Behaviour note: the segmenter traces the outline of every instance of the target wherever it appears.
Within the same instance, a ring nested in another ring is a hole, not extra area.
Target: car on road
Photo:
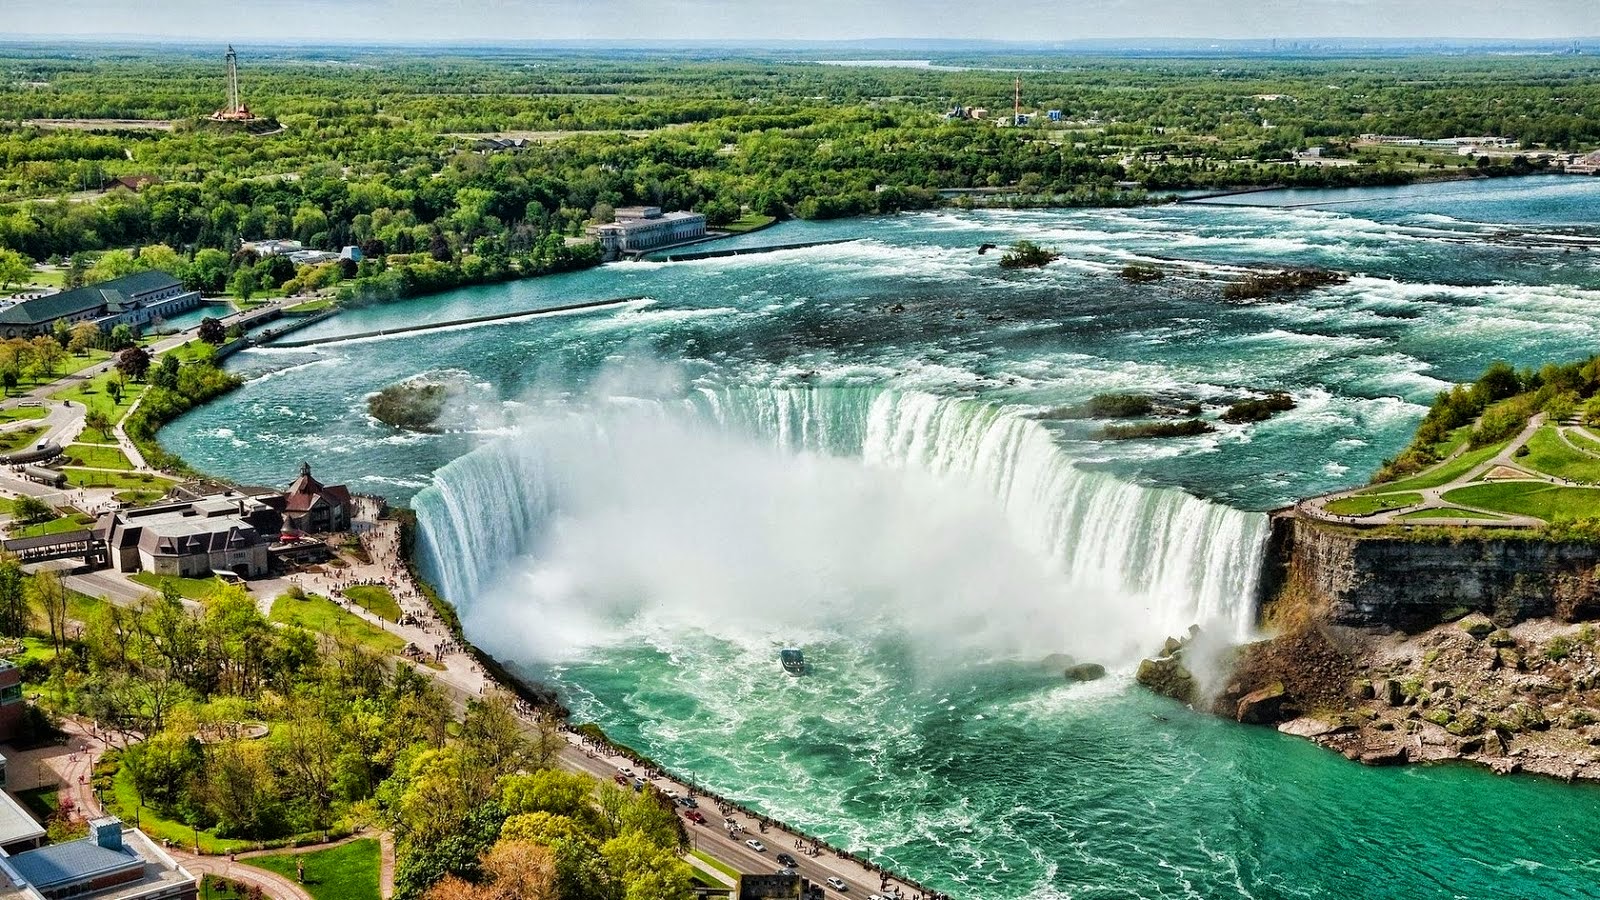
[[[868,900],[889,900],[889,898],[883,895],[879,894],[873,894],[869,896]]]
[[[840,892],[847,892],[849,889],[848,885],[841,879],[837,877],[830,877],[826,879],[827,885]]]
[[[786,867],[795,867],[797,863],[794,857],[790,854],[786,852],[781,852],[776,855],[776,861],[780,864]]]
[[[761,840],[753,839],[749,839],[744,842],[751,849],[758,853],[765,852],[767,848]]]
[[[705,825],[707,821],[705,816],[696,810],[692,810],[686,814],[686,818],[698,825]]]
[[[788,867],[782,867],[777,870],[775,874],[782,875],[793,875],[797,874],[795,869]]]

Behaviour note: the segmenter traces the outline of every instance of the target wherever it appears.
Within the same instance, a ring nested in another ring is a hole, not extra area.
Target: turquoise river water
[[[788,223],[735,244],[845,239],[833,246],[685,263],[635,263],[351,311],[296,336],[327,336],[609,297],[647,298],[608,310],[241,354],[229,365],[253,379],[241,390],[172,424],[162,440],[198,467],[247,482],[284,483],[303,458],[324,478],[414,504],[424,528],[426,564],[479,645],[562,690],[580,717],[720,791],[964,898],[1600,898],[1600,790],[1456,767],[1367,769],[1292,737],[1216,720],[1143,693],[1130,679],[1138,657],[1192,623],[1234,639],[1250,636],[1267,509],[1362,479],[1405,443],[1433,393],[1501,358],[1527,366],[1594,353],[1600,331],[1600,181],[1551,177],[1393,189],[1247,195],[1234,204],[1119,210],[932,213],[826,223]],[[1298,407],[1269,421],[1187,439],[1107,444],[1050,411],[1100,392],[1147,391],[1175,405],[1199,403],[1212,420],[1229,401],[1271,389],[1292,392]],[[458,388],[441,434],[398,434],[365,415],[367,394],[423,372],[445,375]],[[1224,302],[1220,285],[1253,267],[1294,264],[1351,272],[1348,284],[1249,304]],[[976,247],[1024,238],[1058,248],[1063,259],[1042,271],[1004,272]],[[1055,651],[1109,665],[1110,678],[1073,687],[1038,663]],[[778,648],[801,644],[816,671],[796,680],[777,667]],[[1131,285],[1116,273],[1133,260],[1163,266],[1163,281]]]

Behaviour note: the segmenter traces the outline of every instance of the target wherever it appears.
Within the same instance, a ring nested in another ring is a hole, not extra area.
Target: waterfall
[[[611,400],[592,410],[527,424],[518,435],[486,446],[439,469],[432,485],[417,496],[424,565],[446,596],[465,610],[538,542],[572,495],[571,471],[579,458],[628,440],[644,422],[670,422],[743,438],[796,458],[806,455],[855,460],[876,471],[891,470],[980,493],[998,507],[1014,541],[1025,543],[1071,585],[1068,598],[1112,598],[1143,625],[1144,637],[1176,633],[1197,622],[1223,627],[1235,639],[1245,638],[1253,627],[1255,595],[1267,529],[1266,517],[1203,500],[1176,489],[1146,487],[1076,467],[1041,423],[994,403],[920,393],[865,388],[751,389],[702,389],[681,400]]]

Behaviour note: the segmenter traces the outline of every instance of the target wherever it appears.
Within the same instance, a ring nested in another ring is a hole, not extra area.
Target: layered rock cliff
[[[1273,725],[1374,765],[1449,759],[1477,761],[1501,772],[1527,770],[1568,778],[1600,780],[1600,629],[1585,621],[1599,618],[1600,545],[1483,530],[1389,534],[1336,527],[1283,515],[1275,518],[1262,619],[1272,638],[1221,652],[1208,666],[1223,675],[1209,686],[1189,672],[1203,663],[1192,640],[1172,640],[1139,670],[1139,680],[1152,689],[1241,722]]]
[[[1275,517],[1271,559],[1279,583],[1292,590],[1305,590],[1333,624],[1418,631],[1470,612],[1483,613],[1502,625],[1546,616],[1569,622],[1600,617],[1600,543],[1548,540],[1537,534],[1497,533],[1489,529],[1430,530],[1422,535],[1374,533],[1324,524],[1289,515]]]

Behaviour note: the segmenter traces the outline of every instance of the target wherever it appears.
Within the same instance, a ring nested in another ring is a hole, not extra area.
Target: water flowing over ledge
[[[568,444],[576,428],[597,455],[631,438],[631,425],[666,421],[762,442],[785,454],[809,454],[857,460],[874,469],[910,472],[982,492],[1001,509],[1017,540],[1045,559],[1071,584],[1073,596],[1109,598],[1141,619],[1145,638],[1177,632],[1197,622],[1224,628],[1237,640],[1250,633],[1267,524],[1265,515],[1231,509],[1172,489],[1144,487],[1076,467],[1040,423],[994,404],[922,393],[860,388],[816,389],[705,389],[675,400],[613,400],[557,424],[532,422],[517,436],[496,441],[445,466],[417,499],[424,567],[449,598],[465,611],[541,540],[571,493],[564,462],[574,451],[548,438],[558,428]],[[618,553],[627,552],[628,534],[616,534]]]

